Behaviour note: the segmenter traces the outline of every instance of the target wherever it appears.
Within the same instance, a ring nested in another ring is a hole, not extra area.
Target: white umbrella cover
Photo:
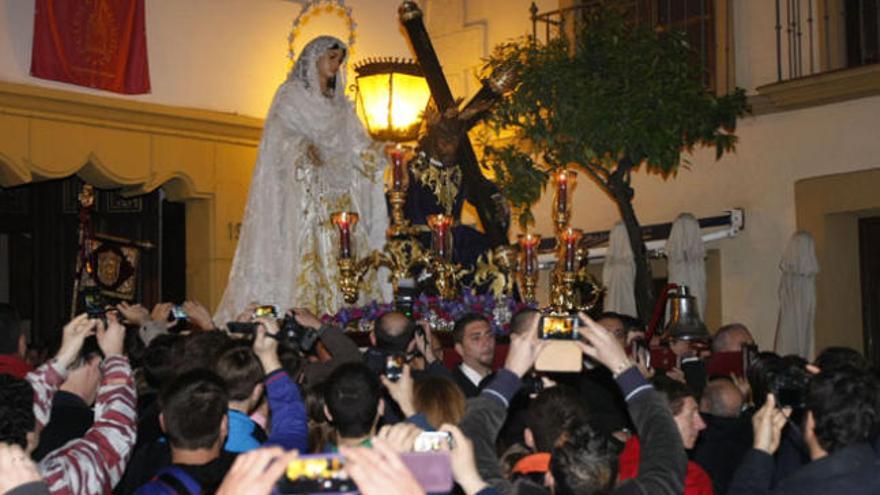
[[[626,228],[622,222],[617,222],[610,233],[608,252],[604,262],[602,276],[604,285],[607,290],[604,301],[604,311],[611,311],[632,316],[637,316],[634,285],[636,273],[636,268],[633,254]]]
[[[819,271],[813,238],[808,232],[798,231],[791,238],[779,266],[782,273],[778,290],[779,306],[778,320],[774,345],[774,350],[781,355],[796,354],[811,360],[814,352],[814,321],[816,306],[815,276]]]
[[[705,310],[707,297],[705,259],[706,253],[698,220],[691,213],[681,213],[673,224],[666,246],[667,266],[667,274],[668,282],[686,286],[695,297],[701,318],[705,317]]]

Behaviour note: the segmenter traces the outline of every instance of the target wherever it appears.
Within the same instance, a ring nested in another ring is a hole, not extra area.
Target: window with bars
[[[636,22],[652,26],[657,29],[682,29],[692,49],[694,63],[701,66],[705,85],[723,94],[732,89],[732,46],[728,16],[729,0],[618,0],[615,4],[623,10],[626,16]],[[560,9],[539,14],[534,6],[532,10],[533,34],[538,40],[561,36],[573,37],[592,10],[599,7],[601,0],[562,0]]]
[[[880,0],[774,0],[776,23],[777,80],[781,81],[814,75],[823,72],[880,63]]]

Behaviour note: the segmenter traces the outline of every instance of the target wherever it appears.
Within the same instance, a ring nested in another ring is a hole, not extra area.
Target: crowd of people
[[[651,495],[880,493],[880,390],[875,369],[857,350],[827,348],[814,360],[753,351],[753,336],[743,324],[726,325],[715,332],[711,343],[648,340],[639,320],[621,314],[580,315],[576,338],[569,343],[582,353],[583,371],[553,374],[534,369],[549,341],[540,338],[541,312],[531,309],[521,310],[510,321],[509,344],[500,344],[486,315],[468,313],[455,321],[450,348],[429,325],[392,310],[377,319],[364,350],[347,333],[300,308],[275,316],[248,305],[232,324],[217,325],[206,308],[192,301],[181,305],[187,319],[174,318],[170,302],[148,308],[122,303],[99,315],[80,314],[65,325],[49,360],[33,362],[16,308],[0,303],[0,494],[257,494],[355,490],[367,494],[636,494]],[[719,372],[718,362],[731,362],[742,357],[741,366]]]

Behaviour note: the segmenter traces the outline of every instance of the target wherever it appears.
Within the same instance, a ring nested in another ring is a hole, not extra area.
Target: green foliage
[[[514,132],[516,144],[531,152],[515,151],[511,147],[487,150],[486,156],[496,170],[503,170],[506,175],[499,174],[501,189],[513,205],[527,208],[538,199],[547,179],[547,171],[573,165],[583,170],[604,189],[610,192],[609,184],[628,182],[629,171],[644,165],[648,171],[668,176],[675,173],[682,162],[681,154],[698,146],[715,146],[717,158],[734,148],[736,119],[747,111],[744,90],[738,89],[731,95],[718,97],[706,90],[701,81],[700,67],[693,63],[693,53],[682,34],[676,31],[658,32],[643,26],[633,26],[611,9],[601,9],[588,18],[574,48],[561,38],[540,45],[527,38],[499,45],[487,62],[486,70],[513,69],[520,81],[513,93],[493,107],[487,123],[497,131],[504,129]]]
[[[512,144],[498,148],[487,144],[484,149],[483,163],[490,166],[495,174],[495,182],[501,192],[510,202],[511,206],[519,215],[519,224],[524,230],[533,220],[533,216],[530,210],[531,205],[539,200],[547,180],[547,172],[535,165],[531,157]]]

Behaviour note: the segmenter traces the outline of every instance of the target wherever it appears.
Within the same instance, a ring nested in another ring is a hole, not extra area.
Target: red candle
[[[351,230],[358,221],[358,215],[353,212],[336,212],[331,217],[332,223],[337,226],[340,236],[340,250],[339,257],[342,259],[348,259],[352,257],[351,234]]]
[[[403,152],[399,145],[391,152],[392,164],[392,190],[399,192],[404,190],[406,178],[406,169],[404,165]]]
[[[523,273],[526,275],[533,275],[537,268],[537,264],[536,249],[541,239],[540,235],[528,233],[520,239],[520,244],[523,255]]]
[[[437,214],[428,216],[428,226],[432,229],[433,249],[435,255],[439,257],[447,258],[451,255],[450,248],[451,240],[449,231],[451,226],[452,220],[449,216],[442,214]]]
[[[582,234],[582,231],[578,229],[568,228],[563,232],[562,237],[564,244],[564,249],[565,271],[571,272],[576,270],[576,256],[577,244]]]
[[[556,177],[557,189],[556,208],[559,213],[565,213],[567,209],[569,187],[568,180],[568,174],[566,170],[562,170],[557,173]]]

